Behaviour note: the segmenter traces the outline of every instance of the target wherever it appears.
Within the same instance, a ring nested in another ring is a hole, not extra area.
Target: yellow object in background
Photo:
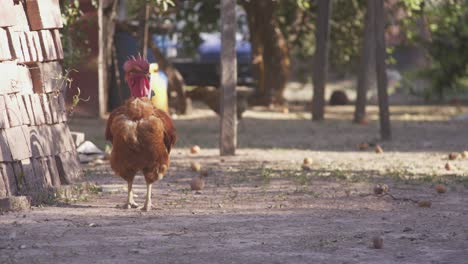
[[[157,63],[151,63],[149,71],[150,71],[150,87],[154,94],[151,98],[152,103],[158,108],[168,113],[169,112],[168,97],[168,83],[167,76],[162,72],[158,70],[159,68]]]

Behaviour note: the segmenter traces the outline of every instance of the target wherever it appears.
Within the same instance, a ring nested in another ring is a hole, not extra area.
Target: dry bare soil
[[[468,149],[468,121],[451,121],[452,116],[468,112],[467,108],[443,106],[392,107],[394,138],[393,142],[378,142],[378,125],[375,106],[370,108],[370,121],[368,125],[355,125],[350,122],[352,108],[346,107],[327,108],[327,121],[319,123],[309,121],[310,115],[299,107],[286,113],[256,109],[247,112],[240,127],[239,148],[236,157],[219,157],[217,148],[219,119],[207,110],[197,110],[193,114],[176,120],[180,140],[173,154],[169,176],[153,186],[153,202],[157,207],[146,214],[137,209],[121,210],[126,194],[124,181],[114,176],[107,163],[89,164],[85,166],[87,180],[96,185],[68,201],[51,206],[35,207],[29,212],[0,214],[0,263],[382,263],[468,263],[468,159],[448,160],[448,153]],[[73,129],[87,132],[87,138],[103,146],[103,120],[74,119],[71,124]],[[190,162],[198,162],[209,171],[204,190],[196,194],[189,189],[190,179],[198,174],[190,170]],[[142,204],[144,197],[144,179],[139,175],[136,179],[136,201]],[[385,152],[377,155],[372,148],[361,152],[356,146],[363,142],[381,145]],[[391,195],[377,196],[373,194],[373,186],[378,183],[388,184]],[[383,236],[383,249],[374,249],[371,243],[374,236]],[[433,187],[440,182],[447,185],[447,192],[439,195]],[[313,159],[309,170],[302,170],[301,165],[305,156]],[[196,144],[202,147],[201,153],[194,155],[189,153],[189,147]],[[432,201],[431,208],[419,207],[415,202],[421,200]],[[445,163],[450,163],[451,169],[445,170]]]

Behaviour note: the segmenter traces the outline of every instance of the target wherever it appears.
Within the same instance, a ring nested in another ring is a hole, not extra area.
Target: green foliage
[[[201,43],[201,39],[199,33],[204,32],[214,32],[219,31],[219,23],[220,17],[219,0],[207,0],[203,1],[181,1],[179,5],[177,5],[177,11],[175,15],[175,21],[178,22],[178,26],[177,30],[180,37],[178,40],[183,48],[182,53],[189,56],[194,55],[198,47]]]
[[[363,33],[365,20],[366,4],[366,0],[333,0],[330,39],[331,43],[330,48],[330,64],[336,71],[349,71],[357,68],[362,44]]]
[[[62,21],[64,26],[62,32],[62,41],[64,52],[64,68],[71,68],[75,65],[79,63],[80,59],[85,55],[85,50],[75,47],[74,43],[74,39],[87,39],[87,37],[82,31],[78,30],[74,30],[74,26],[76,25],[80,18],[83,14],[80,9],[80,2],[77,0],[64,0],[60,1],[60,5],[61,3]]]
[[[460,87],[457,82],[468,75],[468,0],[447,0],[445,1],[427,1],[424,11],[430,33],[430,39],[423,39],[413,32],[417,27],[415,26],[420,16],[413,14],[404,22],[408,29],[408,39],[418,44],[424,44],[432,61],[430,68],[424,70],[423,74],[427,76],[431,79],[433,84],[432,91],[436,92],[442,100],[446,91],[455,91]],[[423,10],[417,8],[412,11],[418,11],[421,15]]]
[[[330,34],[330,64],[335,71],[342,72],[346,72],[354,69],[358,62],[361,47],[364,25],[364,21],[366,2],[365,0],[335,0],[332,4],[332,12]],[[291,55],[301,59],[311,58],[315,50],[315,26],[317,14],[316,1],[292,0],[284,0],[280,1],[277,16],[282,31],[285,35],[291,50]],[[297,20],[303,17],[302,21]]]

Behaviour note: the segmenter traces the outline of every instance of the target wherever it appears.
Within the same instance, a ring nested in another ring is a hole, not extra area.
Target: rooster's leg
[[[152,183],[147,183],[147,191],[145,203],[142,209],[142,210],[147,212],[151,210],[152,204],[151,197],[152,187]]]
[[[132,179],[128,181],[128,196],[126,205],[125,205],[127,209],[133,208],[137,208],[138,206],[138,204],[134,201],[133,186],[133,179]]]

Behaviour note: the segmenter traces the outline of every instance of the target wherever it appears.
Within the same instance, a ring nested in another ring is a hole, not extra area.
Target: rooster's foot
[[[150,206],[145,206],[147,205],[144,206],[140,209],[145,212],[147,212],[151,211],[152,207]]]
[[[139,205],[137,203],[133,202],[134,203],[126,203],[124,206],[125,209],[138,208]]]

